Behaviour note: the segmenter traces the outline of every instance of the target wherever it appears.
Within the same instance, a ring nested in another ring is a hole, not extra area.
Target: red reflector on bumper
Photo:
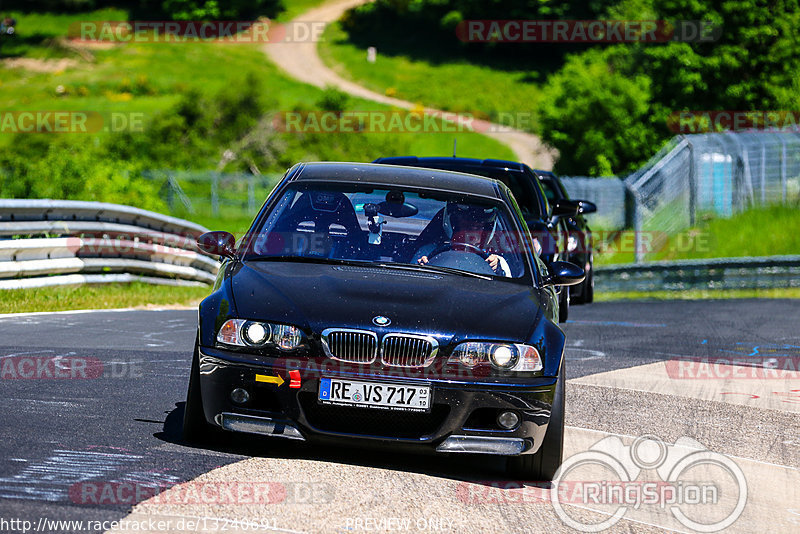
[[[289,375],[290,381],[289,388],[294,388],[296,389],[301,387],[301,378],[299,370],[290,370]]]

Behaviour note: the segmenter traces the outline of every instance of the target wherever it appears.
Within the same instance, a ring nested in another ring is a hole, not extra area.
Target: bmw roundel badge
[[[387,326],[391,324],[391,320],[387,317],[383,316],[375,316],[372,320],[373,323],[377,326]]]

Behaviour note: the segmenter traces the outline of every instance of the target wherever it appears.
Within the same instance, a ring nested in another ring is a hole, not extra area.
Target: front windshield
[[[411,266],[416,268],[449,269],[501,279],[517,279],[527,277],[529,267],[522,253],[524,245],[519,233],[511,222],[509,211],[499,202],[440,192],[419,192],[402,188],[378,189],[362,186],[319,184],[294,184],[288,188],[257,224],[245,252],[245,260],[296,259],[365,262]]]

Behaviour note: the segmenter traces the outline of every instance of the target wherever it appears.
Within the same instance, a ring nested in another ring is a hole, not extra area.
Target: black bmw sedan
[[[558,309],[557,286],[580,283],[584,270],[563,261],[546,266],[538,258],[523,217],[510,190],[497,179],[430,169],[354,163],[310,163],[293,166],[276,186],[238,246],[228,232],[209,232],[198,239],[199,248],[224,259],[212,293],[200,304],[198,332],[185,410],[184,433],[187,440],[200,440],[211,431],[243,432],[301,441],[373,445],[439,453],[469,453],[507,456],[510,476],[538,480],[551,479],[561,462],[564,418],[564,335],[557,325]]]

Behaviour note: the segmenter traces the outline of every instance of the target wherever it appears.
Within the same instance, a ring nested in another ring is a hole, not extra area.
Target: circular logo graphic
[[[352,396],[352,400],[358,402],[360,402],[363,398],[360,391],[356,391]]]
[[[698,532],[717,532],[731,526],[743,513],[748,493],[747,482],[741,469],[733,460],[722,454],[710,450],[692,438],[683,436],[673,444],[665,442],[656,436],[644,435],[637,438],[629,446],[616,436],[607,437],[578,453],[564,460],[553,480],[553,489],[550,494],[554,511],[564,524],[580,532],[593,533],[608,529],[629,513],[634,521],[641,508],[656,507],[667,509],[680,525]],[[595,523],[581,516],[572,517],[565,503],[601,513],[604,519]],[[708,517],[707,505],[714,505],[720,512]]]
[[[373,324],[377,326],[387,326],[391,324],[391,320],[387,317],[383,316],[375,316],[372,320]]]

